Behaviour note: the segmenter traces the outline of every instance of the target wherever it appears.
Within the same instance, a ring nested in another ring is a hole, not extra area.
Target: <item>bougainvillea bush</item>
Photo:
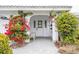
[[[10,40],[14,41],[15,42],[19,45],[20,43],[22,45],[26,39],[29,39],[29,35],[27,33],[27,26],[25,22],[26,22],[24,18],[20,16],[15,16],[11,19],[10,19],[9,23],[9,27],[6,33],[4,34],[7,34],[9,36]]]
[[[9,45],[9,37],[5,35],[0,33],[0,54],[12,54],[13,53],[12,50]]]
[[[78,21],[77,17],[72,14],[73,13],[66,12],[62,12],[58,15],[60,16],[57,16],[56,21],[58,31],[60,36],[62,40],[60,41],[64,44],[74,44],[76,39],[77,34],[78,32],[77,33],[78,29]]]

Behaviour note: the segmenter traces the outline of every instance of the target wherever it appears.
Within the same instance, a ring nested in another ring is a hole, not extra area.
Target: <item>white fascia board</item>
[[[60,10],[58,11],[63,10],[71,10],[72,7],[70,6],[0,6],[0,10],[39,10],[37,11],[42,10]]]

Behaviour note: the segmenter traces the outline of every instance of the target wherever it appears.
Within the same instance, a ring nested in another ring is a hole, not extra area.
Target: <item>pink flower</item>
[[[10,35],[14,33],[9,30],[6,30],[5,34],[8,35]]]

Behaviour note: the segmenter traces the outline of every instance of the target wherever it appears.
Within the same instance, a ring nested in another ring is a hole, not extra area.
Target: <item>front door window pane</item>
[[[42,24],[43,26],[42,21],[42,20],[38,20],[38,28],[42,28]]]
[[[36,21],[34,19],[34,28],[36,28]]]
[[[47,28],[47,21],[45,19],[45,28]]]

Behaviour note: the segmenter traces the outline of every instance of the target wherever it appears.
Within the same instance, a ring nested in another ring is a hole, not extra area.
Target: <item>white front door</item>
[[[48,19],[49,18],[45,18],[45,19],[40,17],[38,18],[34,19],[36,18],[32,19],[31,19],[30,23],[31,21],[31,32],[36,34],[36,37],[50,37],[51,35],[50,23]]]
[[[50,32],[49,23],[47,20],[37,20],[36,23],[36,36],[39,37],[49,37],[50,36]]]

